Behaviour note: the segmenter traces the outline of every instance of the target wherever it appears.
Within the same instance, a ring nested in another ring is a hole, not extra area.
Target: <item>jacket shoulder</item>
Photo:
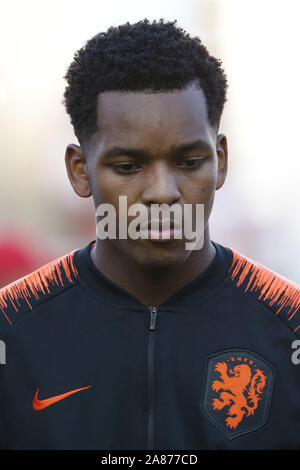
[[[74,284],[78,275],[74,260],[74,255],[77,249],[67,254],[53,260],[25,276],[15,281],[0,289],[0,337],[2,337],[17,320],[25,314],[31,311],[42,302],[52,298]]]
[[[277,315],[295,332],[300,333],[300,287],[294,283],[254,260],[236,252],[230,248],[233,255],[232,262],[228,272],[230,279],[237,287],[250,295],[270,309]]]

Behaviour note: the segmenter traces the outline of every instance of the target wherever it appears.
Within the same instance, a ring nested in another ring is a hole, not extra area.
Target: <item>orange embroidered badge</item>
[[[235,349],[218,353],[208,358],[206,378],[203,399],[203,405],[206,412],[211,421],[230,439],[234,438],[255,430],[264,425],[269,415],[273,387],[275,375],[275,370],[269,363],[253,352]]]

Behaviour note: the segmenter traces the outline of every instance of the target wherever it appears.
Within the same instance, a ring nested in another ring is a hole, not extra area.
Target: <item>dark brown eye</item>
[[[198,168],[204,160],[204,157],[200,157],[202,158],[196,158],[184,160],[179,164],[177,165],[182,168],[191,169]]]
[[[126,163],[122,163],[113,165],[114,170],[118,172],[119,173],[130,173],[136,171],[139,169],[138,165],[134,163],[128,162]]]

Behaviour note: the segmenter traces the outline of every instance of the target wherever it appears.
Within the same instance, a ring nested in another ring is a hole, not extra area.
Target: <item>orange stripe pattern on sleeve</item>
[[[72,283],[78,274],[74,261],[74,253],[78,250],[75,250],[68,254],[53,260],[47,264],[27,275],[11,283],[0,290],[0,310],[8,322],[12,325],[12,321],[8,313],[8,309],[12,306],[17,313],[23,304],[32,310],[34,304],[42,297],[50,294],[53,289],[58,286],[62,287]]]
[[[229,270],[229,276],[235,284],[246,292],[250,292],[259,300],[271,307],[274,312],[278,315],[283,313],[288,322],[299,312],[300,302],[300,287],[252,259],[237,253],[231,249],[233,256],[233,260]],[[294,329],[295,332],[300,328],[300,323]]]

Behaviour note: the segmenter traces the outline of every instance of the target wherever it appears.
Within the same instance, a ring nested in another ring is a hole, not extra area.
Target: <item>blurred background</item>
[[[84,0],[25,0],[2,1],[0,23],[0,135],[1,139],[0,232],[0,287],[28,273],[45,263],[74,249],[83,247],[95,237],[95,223],[92,199],[81,199],[74,193],[68,180],[64,162],[65,147],[72,142],[77,143],[62,101],[65,84],[63,77],[76,52],[89,38],[112,25],[117,26],[127,21],[134,22],[145,18],[174,20],[192,36],[199,36],[211,53],[221,60],[229,81],[228,98],[219,131],[227,135],[229,148],[229,173],[225,186],[217,192],[210,227],[212,239],[258,261],[295,282],[300,283],[299,256],[299,241],[300,151],[297,143],[300,96],[299,25],[300,3],[296,0],[153,0]]]

